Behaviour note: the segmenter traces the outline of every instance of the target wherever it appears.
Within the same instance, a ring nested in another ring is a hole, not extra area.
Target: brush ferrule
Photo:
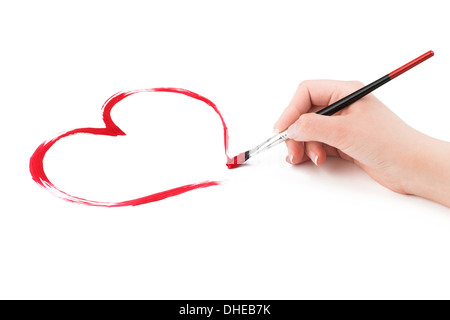
[[[254,156],[266,150],[287,140],[287,131],[284,131],[272,137],[260,144],[254,148],[248,151],[249,153],[249,158]]]

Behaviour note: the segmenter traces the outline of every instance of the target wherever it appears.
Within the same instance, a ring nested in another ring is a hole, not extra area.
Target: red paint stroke
[[[196,189],[208,187],[220,184],[218,181],[206,181],[198,183],[190,184],[135,199],[119,202],[104,202],[89,200],[74,196],[68,194],[57,187],[50,181],[45,173],[43,163],[44,158],[47,152],[57,141],[68,136],[81,133],[110,136],[118,136],[127,135],[111,120],[111,111],[114,106],[123,99],[136,93],[149,92],[168,92],[182,94],[201,101],[210,106],[219,116],[222,122],[224,133],[224,142],[225,154],[227,157],[227,167],[232,160],[227,156],[228,144],[228,129],[222,116],[215,104],[208,99],[194,92],[185,89],[175,88],[150,88],[124,92],[119,92],[110,97],[102,106],[103,114],[103,120],[105,124],[105,128],[81,128],[68,131],[50,140],[43,142],[35,151],[30,160],[30,172],[34,181],[43,188],[51,192],[58,197],[70,202],[93,206],[110,207],[136,206],[160,200],[187,192]]]

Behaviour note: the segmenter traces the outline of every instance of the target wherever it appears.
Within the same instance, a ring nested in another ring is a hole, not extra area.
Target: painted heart
[[[68,131],[52,139],[45,141],[36,149],[31,158],[29,167],[33,180],[42,187],[62,199],[70,202],[93,206],[110,207],[135,206],[157,201],[196,189],[217,185],[221,182],[215,181],[207,181],[185,185],[142,197],[130,200],[118,202],[104,202],[86,199],[71,195],[56,187],[49,179],[44,171],[43,160],[48,150],[59,140],[69,136],[81,133],[97,135],[113,136],[121,136],[126,134],[112,121],[111,114],[112,108],[119,102],[127,97],[138,93],[151,92],[168,92],[186,95],[191,98],[199,100],[205,103],[213,109],[221,119],[223,125],[225,154],[227,157],[227,164],[231,159],[227,156],[228,144],[228,129],[222,116],[215,104],[208,99],[194,92],[185,89],[175,88],[150,88],[116,93],[107,100],[102,107],[103,113],[103,120],[105,124],[105,128],[81,128]]]

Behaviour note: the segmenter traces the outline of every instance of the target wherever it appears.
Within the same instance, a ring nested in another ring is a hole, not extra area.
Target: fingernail
[[[293,160],[293,154],[291,153],[289,157],[290,163],[293,164],[294,163]]]
[[[275,128],[273,130],[273,134],[279,134],[280,132],[280,130]]]
[[[311,159],[316,166],[318,166],[318,157],[314,152],[310,151],[307,152],[309,158]]]
[[[287,137],[290,139],[294,139],[296,136],[296,132],[295,127],[296,126],[292,125],[287,129]]]

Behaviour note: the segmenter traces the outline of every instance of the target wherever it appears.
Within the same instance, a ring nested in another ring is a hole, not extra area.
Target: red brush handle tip
[[[389,73],[389,78],[393,79],[398,76],[405,72],[421,63],[426,60],[430,58],[434,55],[434,52],[431,50],[411,61],[399,68]]]

